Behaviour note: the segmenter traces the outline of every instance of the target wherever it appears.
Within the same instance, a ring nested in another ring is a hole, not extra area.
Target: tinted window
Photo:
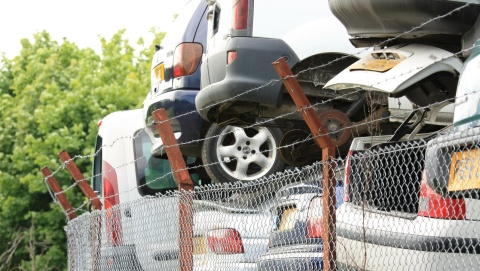
[[[177,185],[175,182],[168,159],[158,157],[150,156],[152,145],[152,141],[143,128],[135,134],[134,145],[134,149],[136,168],[137,182],[140,195],[154,195],[158,193],[163,193],[177,189]],[[194,183],[201,184],[198,174],[191,174],[191,177]],[[192,166],[196,158],[190,157],[186,160],[187,166]]]
[[[101,136],[97,136],[97,138],[95,146],[95,153],[93,165],[92,184],[93,190],[97,192],[102,192],[102,138]]]

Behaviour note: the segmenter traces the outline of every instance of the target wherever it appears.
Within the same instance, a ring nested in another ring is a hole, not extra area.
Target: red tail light
[[[322,238],[323,236],[324,231],[323,226],[323,210],[322,197],[314,197],[310,203],[307,216],[307,233],[306,237],[309,238]]]
[[[216,254],[243,254],[244,250],[243,243],[240,235],[238,231],[234,229],[219,229],[210,231],[207,235],[207,239],[208,245],[212,251]]]
[[[420,189],[419,208],[418,214],[419,216],[435,218],[444,219],[458,219],[460,220],[465,219],[466,207],[465,202],[463,198],[458,199],[448,198],[444,198],[439,194],[434,191],[427,183],[426,173],[424,170],[422,177],[421,185]]]
[[[174,60],[173,74],[173,78],[176,78],[182,76],[190,75],[194,73],[197,69],[201,61],[203,50],[202,44],[197,43],[182,43],[176,47],[173,62]]]
[[[110,244],[114,246],[121,245],[122,241],[121,214],[119,209],[115,208],[112,211],[111,208],[120,203],[119,199],[118,190],[118,184],[117,175],[114,169],[111,165],[104,161],[103,165],[104,201],[106,213],[106,227],[108,240]]]
[[[237,54],[237,52],[235,51],[229,51],[227,54],[227,65],[231,64],[235,59]]]
[[[248,20],[248,0],[233,0],[233,5],[232,3],[233,9],[232,26],[234,30],[244,30],[247,28]]]
[[[345,163],[344,176],[344,202],[349,202],[349,178],[351,171],[351,158],[353,154],[353,152],[354,151],[350,150],[347,155]]]

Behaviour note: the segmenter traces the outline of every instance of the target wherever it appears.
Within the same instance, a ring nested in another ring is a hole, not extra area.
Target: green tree
[[[91,156],[94,147],[98,120],[112,112],[140,107],[150,86],[150,66],[155,44],[159,44],[165,33],[159,33],[151,29],[155,39],[152,45],[145,45],[141,38],[137,43],[139,49],[135,50],[123,36],[124,30],[120,31],[109,40],[101,37],[102,51],[100,55],[90,48],[79,48],[73,43],[65,39],[60,43],[51,39],[50,35],[45,31],[34,34],[33,42],[25,38],[21,41],[22,49],[18,56],[11,59],[2,56],[0,68],[0,116],[1,120],[0,133],[0,218],[0,270],[65,270],[67,265],[66,252],[66,238],[64,232],[66,218],[60,207],[53,201],[40,171],[42,167],[48,166],[53,170],[57,169],[61,163],[57,155],[63,148],[73,156],[78,155],[84,158],[74,160],[86,178],[91,175]],[[77,187],[65,192],[73,206],[81,206],[86,200]],[[69,174],[63,169],[54,176],[64,190],[73,183]]]

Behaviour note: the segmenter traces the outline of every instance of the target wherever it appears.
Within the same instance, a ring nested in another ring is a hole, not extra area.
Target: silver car
[[[341,266],[354,269],[377,270],[395,269],[400,270],[480,270],[480,195],[480,182],[478,168],[480,156],[479,97],[480,84],[477,78],[480,73],[480,42],[476,42],[477,47],[465,64],[458,86],[452,131],[434,133],[435,138],[420,135],[412,139],[405,137],[399,142],[388,142],[389,137],[354,138],[346,166],[345,183],[346,187],[345,202],[337,211],[337,260]]]
[[[276,193],[275,204],[271,210],[273,221],[273,229],[270,235],[268,247],[268,251],[260,258],[257,264],[258,270],[262,271],[281,270],[285,271],[296,270],[323,270],[323,253],[324,249],[322,237],[323,233],[322,218],[322,197],[323,193],[321,180],[310,181],[310,182],[288,185],[282,188]],[[338,180],[336,189],[337,207],[343,203],[343,182]]]

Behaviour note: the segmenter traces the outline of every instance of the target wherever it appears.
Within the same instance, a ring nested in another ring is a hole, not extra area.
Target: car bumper
[[[384,270],[395,267],[402,269],[415,270],[477,270],[480,265],[480,242],[475,233],[480,231],[480,221],[435,219],[424,217],[403,217],[365,211],[349,203],[345,203],[337,211],[337,261],[343,265],[370,270]]]
[[[176,90],[162,93],[145,100],[144,107],[145,118],[148,124],[151,122],[149,118],[152,112],[158,109],[163,108],[166,112],[175,133],[180,133],[180,137],[177,139],[183,154],[190,156],[200,156],[201,146],[202,131],[208,125],[200,116],[196,111],[195,104],[195,98],[198,94],[198,90],[184,90],[178,89]]]
[[[123,246],[111,247],[106,247],[102,248],[101,263],[101,270],[129,271],[134,270],[140,271],[143,270],[138,260],[136,250],[134,245],[121,245]]]
[[[286,246],[275,249],[271,249],[259,259],[257,266],[259,271],[276,270],[283,270],[287,271],[294,270],[323,270],[323,246],[302,246],[292,247]]]
[[[479,270],[480,264],[480,258],[476,254],[458,253],[433,252],[405,249],[395,247],[381,246],[369,243],[361,242],[337,236],[337,258],[338,266],[341,266],[340,270],[439,270]]]
[[[254,263],[226,263],[218,262],[218,263],[205,266],[199,266],[195,264],[193,270],[196,271],[219,271],[223,270],[228,271],[232,270],[239,271],[256,271],[257,269],[256,264]]]
[[[277,107],[281,101],[281,83],[272,63],[282,57],[287,57],[290,68],[300,60],[291,49],[283,40],[277,39],[254,38],[248,37],[235,37],[230,39],[224,51],[219,52],[218,54],[224,54],[224,57],[212,57],[212,59],[221,59],[222,62],[212,63],[209,58],[202,67],[202,73],[204,73],[203,69],[207,69],[211,81],[207,83],[202,81],[202,88],[196,98],[196,107],[202,117],[211,121],[216,119],[218,114],[228,110],[229,105],[238,102],[250,103],[270,107]],[[229,51],[236,51],[236,57],[234,61],[227,66],[225,60]],[[217,72],[216,69],[226,69],[224,78],[216,78],[214,74],[224,74],[221,72]],[[222,110],[217,109],[221,104]]]

